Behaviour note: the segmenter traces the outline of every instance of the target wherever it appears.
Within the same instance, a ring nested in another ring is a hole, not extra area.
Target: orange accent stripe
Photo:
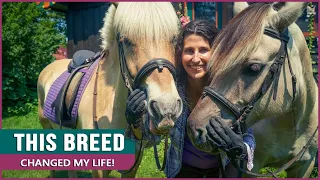
[[[306,37],[310,36],[310,33],[308,32],[303,32],[304,36]],[[316,31],[313,33],[313,37],[314,36],[318,37],[318,31]]]
[[[219,19],[218,14],[217,4],[216,3],[215,10],[215,18],[216,16],[215,24],[216,22],[216,27],[218,27],[218,17]]]
[[[196,3],[192,2],[192,20],[195,20],[195,4]]]

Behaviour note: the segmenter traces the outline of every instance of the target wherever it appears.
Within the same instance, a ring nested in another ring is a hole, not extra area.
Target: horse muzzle
[[[171,119],[169,123],[167,120],[163,120],[167,122],[164,123],[168,123],[171,125],[160,125],[161,123],[164,124],[162,121],[157,125],[155,125],[154,120],[153,122],[150,118],[149,127],[149,129],[152,134],[161,135],[166,134],[168,133],[170,129],[174,127],[174,123]]]
[[[166,130],[168,130],[174,127],[175,122],[182,112],[182,100],[179,98],[171,97],[165,98],[160,96],[159,98],[155,99],[150,99],[148,105],[148,112],[155,128],[161,131]]]
[[[211,154],[215,154],[219,153],[218,148],[212,145],[208,140],[209,137],[208,136],[205,126],[198,126],[194,123],[190,123],[190,122],[194,122],[193,121],[189,121],[189,122],[190,124],[187,127],[187,133],[190,140],[193,145],[198,149],[202,151],[207,152]]]
[[[172,115],[168,114],[170,115],[165,115],[160,121],[155,119],[149,119],[149,127],[150,131],[154,134],[165,134],[169,132],[169,130],[173,128],[175,124],[176,119],[172,119]]]

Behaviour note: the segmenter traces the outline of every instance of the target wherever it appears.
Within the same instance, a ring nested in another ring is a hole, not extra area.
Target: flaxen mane
[[[102,39],[102,49],[104,50],[108,49],[110,45],[112,40],[114,40],[115,33],[118,32],[127,37],[130,41],[134,43],[138,43],[144,41],[151,42],[155,42],[154,45],[161,41],[168,41],[168,39],[173,39],[172,35],[177,35],[179,31],[179,26],[176,25],[179,24],[178,19],[175,14],[174,8],[170,3],[166,2],[151,3],[149,2],[143,2],[139,3],[119,3],[117,9],[114,7],[110,8],[106,15],[103,28],[99,31]],[[140,13],[131,13],[134,11]],[[173,13],[166,13],[171,11]]]
[[[258,44],[260,43],[263,32],[267,14],[270,10],[271,6],[270,4],[265,4],[257,3],[250,6],[237,15],[220,33],[216,39],[213,46],[214,51],[208,65],[211,77],[216,73],[221,74],[219,73],[225,72],[229,69],[233,67],[233,65],[238,64],[245,61],[251,53],[255,52]]]

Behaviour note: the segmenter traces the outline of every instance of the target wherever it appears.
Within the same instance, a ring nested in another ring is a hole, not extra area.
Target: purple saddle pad
[[[44,116],[54,122],[58,124],[61,124],[56,116],[54,103],[57,98],[60,91],[66,82],[71,73],[70,74],[67,70],[61,74],[54,82],[51,87],[45,100],[44,109]],[[67,123],[61,122],[62,127],[63,126],[70,127],[74,127],[71,125],[76,125],[76,122],[78,114],[78,109],[80,102],[82,96],[85,90],[85,89],[89,82],[93,74],[93,72],[97,66],[99,61],[99,59],[94,61],[94,62],[90,67],[79,70],[80,72],[84,73],[81,80],[80,79],[80,84],[74,101],[71,113],[71,118],[70,122]]]

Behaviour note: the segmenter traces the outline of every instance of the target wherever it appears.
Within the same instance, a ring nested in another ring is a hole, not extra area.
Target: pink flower
[[[182,27],[183,27],[190,22],[190,18],[188,15],[187,17],[183,16],[180,18],[180,21],[182,25]]]
[[[56,60],[67,59],[67,49],[61,46],[56,50],[56,53],[52,55],[56,58]]]
[[[181,14],[179,10],[177,13],[177,15],[180,15]]]

